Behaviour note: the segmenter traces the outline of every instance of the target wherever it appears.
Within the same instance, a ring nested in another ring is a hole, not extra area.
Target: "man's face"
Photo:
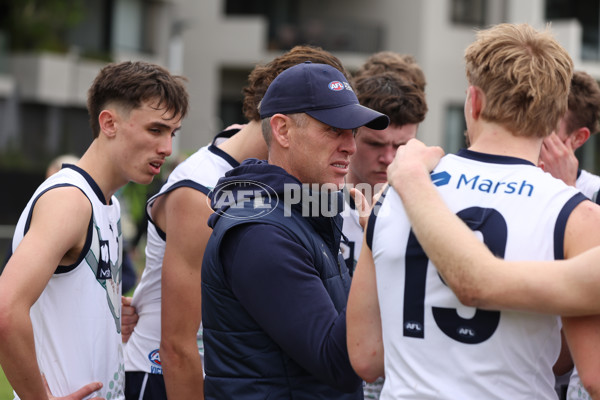
[[[117,147],[116,153],[119,159],[115,161],[115,165],[120,165],[122,177],[128,181],[144,184],[150,183],[154,176],[158,175],[166,157],[172,153],[172,138],[181,125],[180,115],[170,119],[172,114],[162,109],[156,109],[156,101],[147,101],[139,108],[132,110],[128,113],[118,110],[118,120],[116,140],[114,143]]]
[[[345,177],[349,170],[350,156],[356,152],[353,130],[342,130],[331,127],[305,114],[306,122],[303,127],[293,122],[290,137],[290,146],[288,172],[298,178],[302,183],[317,184],[333,184],[340,188],[343,184]]]
[[[356,153],[351,157],[350,170],[347,181],[355,185],[362,183],[366,183],[372,186],[378,183],[383,183],[387,182],[387,167],[393,160],[399,146],[406,144],[409,140],[416,137],[418,124],[406,124],[401,126],[391,125],[384,130],[375,130],[364,127],[359,128],[356,138]]]

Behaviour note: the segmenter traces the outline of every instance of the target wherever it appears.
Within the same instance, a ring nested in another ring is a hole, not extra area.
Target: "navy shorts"
[[[167,400],[166,390],[163,375],[161,374],[154,374],[142,372],[126,372],[125,377],[125,396],[126,400]]]

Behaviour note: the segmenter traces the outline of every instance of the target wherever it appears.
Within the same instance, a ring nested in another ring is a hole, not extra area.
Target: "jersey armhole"
[[[188,187],[199,191],[205,195],[208,196],[211,190],[205,186],[195,181],[189,179],[185,179],[175,183],[163,192],[158,193],[149,199],[146,205],[145,211],[148,222],[152,224],[155,228],[160,238],[164,241],[166,241],[166,232],[162,231],[156,224],[153,220],[150,214],[150,211],[155,201],[160,197],[166,194],[171,192],[176,189],[183,187]]]
[[[372,252],[372,247],[374,231],[377,215],[384,201],[390,186],[388,186],[382,193],[380,197],[376,203],[372,208],[368,221],[366,232],[366,244]]]
[[[92,211],[89,223],[85,243],[75,263],[67,266],[58,265],[54,273],[55,274],[60,274],[72,271],[74,269],[80,264],[89,250],[91,245],[93,221],[93,207],[90,199],[82,189],[75,185],[68,183],[62,183],[49,187],[40,193],[34,200],[31,206],[24,228],[23,236],[27,233],[29,229],[34,208],[37,202],[42,195],[53,189],[64,187],[75,187],[81,191],[84,196],[89,200]]]
[[[554,231],[554,257],[556,260],[560,260],[564,259],[564,239],[566,226],[569,216],[577,205],[584,201],[590,200],[581,193],[576,193],[572,198],[567,201],[561,210],[557,218]]]

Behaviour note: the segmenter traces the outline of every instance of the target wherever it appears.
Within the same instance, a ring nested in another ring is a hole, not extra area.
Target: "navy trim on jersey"
[[[377,213],[381,207],[389,189],[390,189],[390,186],[387,186],[382,193],[380,197],[376,203],[373,207],[371,211],[367,225],[366,236],[366,243],[368,247],[372,250],[372,244],[375,224],[377,216]]]
[[[217,145],[217,139],[227,139],[232,137],[241,130],[236,128],[235,128],[233,129],[225,130],[218,133],[214,138],[212,142],[213,145]]]
[[[236,167],[240,165],[239,162],[227,153],[218,147],[213,144],[212,144],[208,147],[208,151],[209,151],[218,156],[222,158],[229,163],[232,167]]]
[[[350,192],[345,186],[341,189],[344,201],[344,210],[346,207],[347,204],[352,210],[356,210],[356,205],[354,199],[350,193]]]
[[[89,223],[87,236],[86,237],[86,241],[82,250],[78,258],[75,263],[66,266],[60,265],[57,268],[54,273],[57,274],[61,274],[69,272],[73,270],[85,259],[85,255],[89,252],[93,235],[93,210],[92,212],[92,216]]]
[[[227,130],[221,132],[216,135],[212,142],[208,147],[208,150],[214,154],[222,158],[226,161],[233,167],[237,167],[240,163],[232,157],[227,153],[218,147],[217,146],[217,139],[227,139],[232,137],[241,130],[239,129],[231,129]]]
[[[348,195],[348,204],[352,210],[356,210],[356,205],[353,197],[349,194]]]
[[[457,156],[473,160],[478,161],[489,163],[502,164],[522,164],[536,166],[531,162],[520,158],[514,157],[497,155],[477,152],[471,150],[465,149],[460,149],[456,154]]]
[[[89,250],[91,245],[93,221],[93,206],[89,224],[85,244],[75,263],[66,266],[58,265],[54,273],[59,274],[69,272],[76,268],[83,260]],[[75,185],[70,183],[62,183],[47,188],[43,191],[33,200],[24,228],[23,237],[27,233],[29,229],[34,208],[37,202],[42,195],[53,189],[63,187],[68,187],[70,186],[79,189],[90,202],[90,206],[92,206],[91,201],[82,189]],[[12,255],[12,243],[11,245],[11,257]],[[69,165],[70,168],[75,166]]]
[[[84,170],[74,165],[70,164],[63,164],[63,168],[69,168],[74,170],[84,177],[101,202],[103,204],[107,204],[104,195],[102,191],[98,185],[88,173]],[[109,201],[108,206],[112,203],[111,199],[109,197]]]
[[[554,255],[555,259],[560,260],[564,259],[564,242],[565,230],[568,218],[575,207],[585,200],[590,200],[581,193],[577,193],[565,203],[557,218],[554,233]]]
[[[198,183],[198,182],[188,179],[187,179],[176,182],[165,191],[158,194],[151,199],[154,203],[157,198],[171,192],[176,189],[183,187],[188,187],[199,191],[205,195],[208,196],[211,190],[205,186]],[[159,228],[153,220],[149,214],[146,207],[146,214],[149,222],[150,222],[154,225],[159,236],[162,240],[166,241],[166,233]]]

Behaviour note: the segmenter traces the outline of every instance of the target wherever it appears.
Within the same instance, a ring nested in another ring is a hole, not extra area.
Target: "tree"
[[[63,52],[68,50],[66,35],[69,29],[81,21],[84,15],[83,0],[0,0],[0,30],[7,34],[8,47],[10,51],[56,51]]]

